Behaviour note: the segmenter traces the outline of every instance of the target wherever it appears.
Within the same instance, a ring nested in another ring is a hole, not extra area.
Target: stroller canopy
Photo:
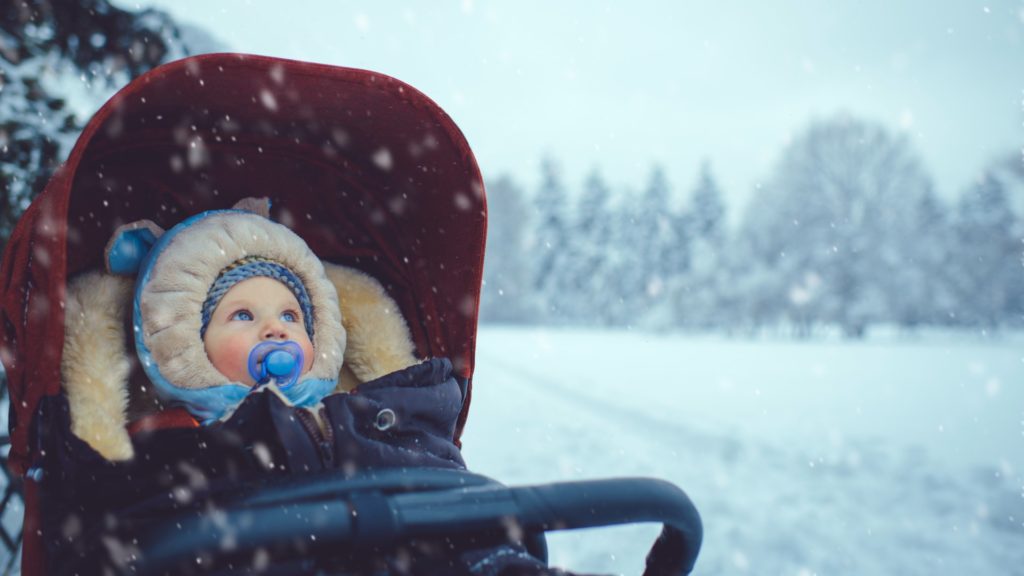
[[[148,218],[166,229],[198,212],[229,207],[244,197],[268,196],[272,202],[272,218],[297,232],[321,259],[357,268],[378,279],[403,310],[420,357],[448,356],[460,378],[471,381],[486,229],[486,204],[480,170],[462,133],[436,103],[402,81],[370,71],[239,54],[210,54],[173,62],[150,71],[121,90],[88,123],[67,160],[21,218],[5,250],[0,275],[2,283],[0,353],[10,384],[11,467],[23,473],[34,459],[29,428],[41,397],[59,394],[61,354],[64,338],[64,294],[67,278],[83,271],[101,268],[104,247],[118,225]],[[459,438],[470,402],[467,396],[455,435]]]

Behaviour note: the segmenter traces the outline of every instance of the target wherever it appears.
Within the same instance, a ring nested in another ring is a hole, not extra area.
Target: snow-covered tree
[[[743,229],[762,264],[777,271],[783,281],[773,284],[776,299],[785,298],[787,319],[802,327],[821,321],[839,326],[850,336],[861,336],[869,324],[890,317],[892,300],[884,278],[913,260],[907,251],[906,227],[913,222],[922,197],[930,193],[931,183],[907,140],[873,123],[843,115],[814,123],[788,146],[772,179],[752,205]]]
[[[533,264],[532,283],[534,294],[539,302],[539,309],[546,319],[564,320],[563,304],[571,295],[566,293],[565,263],[573,257],[573,239],[570,229],[570,219],[567,194],[558,165],[552,158],[544,158],[541,167],[541,184],[534,198],[535,221],[534,240],[531,246],[530,255]]]
[[[86,120],[118,87],[160,63],[186,55],[173,22],[163,13],[149,9],[136,12],[116,8],[106,0],[81,0],[74,2],[52,2],[41,0],[10,2],[0,15],[0,151],[3,161],[0,165],[0,245],[7,240],[15,222],[34,196],[40,192],[58,164],[65,157]]]
[[[612,245],[613,221],[614,216],[610,211],[611,190],[595,167],[586,178],[576,208],[573,229],[575,249],[573,258],[566,262],[565,269],[568,290],[574,295],[565,302],[567,317],[577,324],[598,325],[611,323],[610,311],[618,305],[619,295],[614,288],[613,268],[618,262],[621,247]]]
[[[1021,241],[1020,245],[1022,261],[1024,267],[1024,150],[1013,152],[994,161],[988,169],[989,173],[1003,184],[1015,221],[1013,236]],[[1016,320],[1024,322],[1024,317]]]
[[[701,166],[700,172],[690,200],[689,210],[693,236],[708,239],[721,240],[725,234],[725,224],[726,208],[720,187],[713,175],[710,162],[704,161]]]
[[[740,229],[730,255],[736,289],[741,295],[743,315],[752,330],[756,331],[785,319],[795,324],[802,334],[808,334],[814,314],[809,311],[815,308],[820,296],[820,277],[809,271],[792,252],[787,253],[794,241],[792,236],[799,220],[784,221],[782,216],[774,211],[775,198],[782,194],[761,186],[755,192],[746,206]]]
[[[620,285],[630,319],[628,323],[659,329],[667,328],[672,322],[671,300],[668,296],[668,283],[673,273],[670,256],[681,247],[677,244],[673,219],[669,206],[670,188],[664,169],[656,164],[651,170],[649,178],[637,204],[625,210],[629,225],[624,231],[624,247],[631,255],[624,263],[624,269],[620,271]]]
[[[487,185],[488,213],[488,239],[486,247],[483,290],[480,315],[481,322],[520,323],[533,321],[528,302],[528,296],[531,290],[527,248],[530,213],[524,193],[519,185],[508,175],[502,175],[495,181]]]
[[[1024,150],[1020,151],[1015,151],[995,159],[989,164],[985,171],[992,177],[998,179],[1003,185],[1012,211],[1018,221],[1024,222]]]
[[[906,225],[901,243],[902,249],[901,266],[890,266],[885,275],[880,277],[889,301],[889,320],[907,328],[914,328],[921,325],[947,323],[955,307],[953,287],[951,283],[952,230],[947,206],[931,191],[921,196],[914,210],[913,218]]]
[[[1020,265],[1021,241],[1014,234],[1015,220],[1003,181],[991,173],[987,173],[966,191],[959,201],[956,212],[954,261],[956,266],[955,282],[957,301],[957,317],[967,324],[995,328],[1020,315],[1024,294],[1024,269]]]
[[[724,291],[730,287],[724,260],[726,238],[725,221],[726,208],[721,191],[712,173],[709,162],[703,162],[686,211],[686,226],[685,245],[680,245],[678,251],[687,253],[687,269],[679,271],[678,278],[683,279],[682,289],[676,296],[677,309],[676,315],[680,323],[687,326],[707,329],[723,323],[722,311]]]

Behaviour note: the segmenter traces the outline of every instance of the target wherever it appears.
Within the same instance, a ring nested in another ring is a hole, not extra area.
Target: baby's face
[[[305,361],[302,371],[303,375],[309,371],[313,362],[313,347],[306,331],[301,309],[292,292],[284,285],[276,280],[266,277],[254,277],[235,284],[222,298],[213,313],[206,330],[204,340],[205,351],[214,367],[232,382],[238,382],[252,386],[257,384],[248,372],[248,356],[253,347],[266,340],[284,341],[291,340],[299,344],[303,352]]]

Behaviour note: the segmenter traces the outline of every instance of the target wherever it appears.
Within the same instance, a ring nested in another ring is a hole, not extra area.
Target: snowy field
[[[893,337],[856,342],[803,342],[483,327],[479,336],[473,405],[464,438],[464,454],[471,468],[512,485],[618,476],[651,476],[673,481],[691,496],[705,520],[705,540],[695,574],[835,575],[896,574],[1024,574],[1024,340],[1019,336],[988,340],[971,336]],[[583,572],[638,574],[659,526],[644,525],[561,533],[549,537],[552,564]]]

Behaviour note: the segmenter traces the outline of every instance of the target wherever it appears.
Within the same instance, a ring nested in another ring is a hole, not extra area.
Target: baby
[[[432,370],[433,360],[420,363],[400,309],[376,280],[357,270],[321,261],[293,231],[269,219],[269,202],[248,198],[231,209],[200,213],[165,231],[150,221],[127,224],[116,230],[105,251],[106,273],[93,271],[69,282],[62,372],[71,412],[72,431],[108,460],[130,460],[135,450],[128,432],[185,426],[210,425],[227,420],[254,392],[269,392],[300,418],[320,417],[325,398],[372,381],[413,382],[415,374],[433,378],[443,376],[436,384],[453,389],[456,403],[435,409],[427,405],[445,425],[442,434],[446,435],[451,408],[461,406],[461,395],[446,371]],[[386,401],[393,405],[416,393],[403,390]],[[133,351],[141,368],[136,375],[130,368]],[[349,400],[342,397],[331,404],[336,411]],[[367,387],[361,397],[364,401],[377,393]]]
[[[310,407],[336,389],[347,343],[336,288],[327,276],[321,261],[294,232],[268,218],[268,203],[248,200],[231,210],[208,211],[192,217],[164,233],[149,222],[134,223],[116,233],[107,250],[108,269],[137,274],[132,320],[136,349],[143,368],[163,403],[183,407],[204,425],[226,418],[256,384],[270,384],[280,396],[295,407]]]

